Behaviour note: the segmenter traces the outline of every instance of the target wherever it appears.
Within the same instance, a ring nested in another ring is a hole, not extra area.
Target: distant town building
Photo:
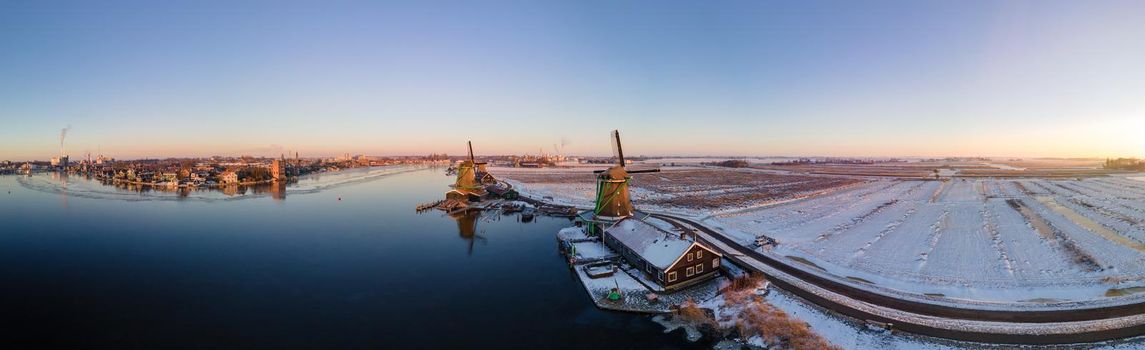
[[[69,161],[68,156],[60,156],[58,157],[52,157],[50,161],[51,162],[51,166],[55,167],[59,167],[66,168],[68,165]]]
[[[220,175],[221,182],[224,184],[237,184],[239,181],[237,173],[232,171],[226,171]]]
[[[273,159],[270,169],[272,179],[276,181],[285,181],[287,176],[287,172],[285,167],[286,163],[284,159]]]

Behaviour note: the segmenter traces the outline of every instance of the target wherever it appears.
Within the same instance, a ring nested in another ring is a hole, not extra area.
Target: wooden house
[[[657,282],[667,290],[675,290],[705,281],[718,275],[722,256],[718,253],[698,242],[682,237],[677,233],[668,232],[649,223],[633,217],[628,217],[617,222],[603,232],[604,241],[611,249],[619,254],[651,280]]]

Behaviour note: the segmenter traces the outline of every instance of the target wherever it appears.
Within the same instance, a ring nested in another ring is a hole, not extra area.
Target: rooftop
[[[647,222],[633,218],[626,218],[606,230],[621,243],[638,254],[651,264],[661,269],[666,269],[691,247],[694,242],[680,238],[678,234],[667,232]]]

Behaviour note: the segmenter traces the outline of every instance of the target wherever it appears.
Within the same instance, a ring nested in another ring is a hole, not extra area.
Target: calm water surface
[[[244,196],[194,192],[184,198],[172,193],[120,190],[75,176],[0,176],[0,313],[6,326],[0,332],[0,342],[10,345],[137,348],[318,348],[694,348],[708,345],[686,343],[680,331],[668,334],[645,316],[601,311],[594,307],[557,252],[554,231],[569,224],[565,219],[541,218],[532,223],[519,223],[514,215],[477,218],[472,235],[458,221],[439,212],[414,214],[415,204],[440,198],[450,180],[438,170],[405,171],[404,167],[348,171],[305,180],[286,188],[285,196],[251,192]]]

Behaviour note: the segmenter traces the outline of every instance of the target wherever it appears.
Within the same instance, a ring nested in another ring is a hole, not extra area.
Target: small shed
[[[486,172],[478,172],[477,175],[480,183],[484,185],[493,185],[497,183],[497,179],[491,174]]]

